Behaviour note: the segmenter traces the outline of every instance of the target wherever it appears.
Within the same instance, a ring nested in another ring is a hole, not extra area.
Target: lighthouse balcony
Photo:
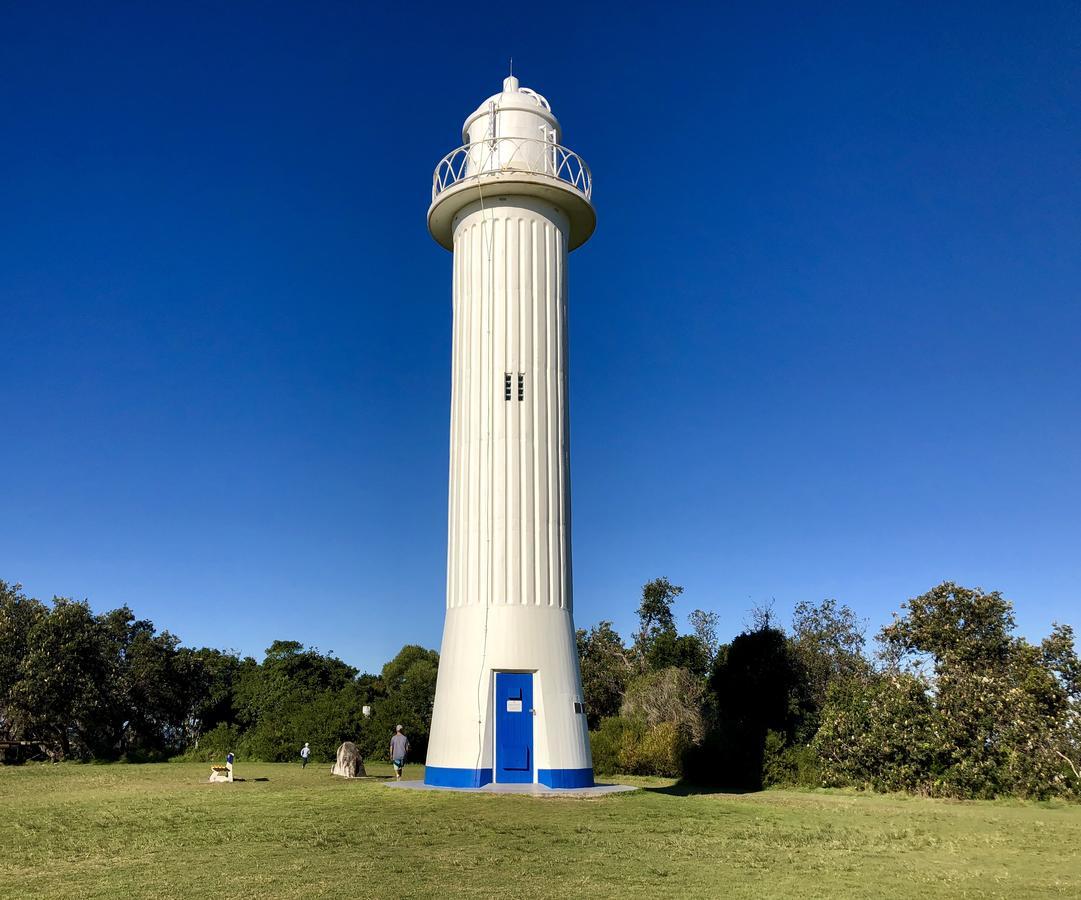
[[[438,242],[449,250],[453,245],[454,216],[467,204],[476,200],[494,204],[512,195],[533,197],[550,202],[566,214],[570,222],[569,249],[573,249],[586,241],[595,229],[595,213],[591,202],[592,176],[588,166],[580,156],[567,148],[547,140],[519,137],[486,138],[460,147],[441,159],[434,172],[432,188],[432,202],[428,215],[429,229]]]
[[[560,145],[539,139],[516,137],[500,137],[487,139],[459,147],[443,158],[436,167],[433,177],[432,196],[433,203],[442,192],[465,181],[510,173],[528,173],[555,179],[580,192],[588,201],[592,191],[592,177],[588,166],[576,153]]]

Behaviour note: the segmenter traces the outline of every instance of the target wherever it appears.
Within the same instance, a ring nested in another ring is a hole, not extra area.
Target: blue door
[[[533,783],[533,674],[497,672],[495,696],[496,710],[496,742],[495,781],[505,783]]]

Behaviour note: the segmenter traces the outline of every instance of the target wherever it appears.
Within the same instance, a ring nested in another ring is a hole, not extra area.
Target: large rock
[[[352,742],[346,741],[339,748],[337,752],[337,760],[332,769],[332,774],[348,778],[361,777],[366,775],[362,757],[356,745]]]

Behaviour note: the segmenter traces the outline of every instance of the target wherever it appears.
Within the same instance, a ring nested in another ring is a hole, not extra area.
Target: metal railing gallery
[[[432,200],[447,189],[475,177],[513,172],[521,172],[546,176],[560,180],[581,192],[588,200],[591,196],[592,178],[588,166],[576,153],[558,144],[537,139],[513,137],[486,138],[458,148],[441,159],[433,175]]]

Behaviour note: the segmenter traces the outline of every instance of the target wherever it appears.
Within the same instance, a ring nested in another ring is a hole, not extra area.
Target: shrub
[[[765,743],[762,770],[762,778],[763,786],[771,786],[788,785],[810,787],[818,786],[821,782],[821,768],[817,757],[811,747],[805,744],[787,744],[783,734],[775,731],[768,731]]]
[[[884,791],[906,791],[930,793],[932,778],[943,767],[937,753],[943,724],[932,704],[925,681],[911,674],[891,673],[865,681],[852,681],[836,684],[830,689],[820,728],[811,745],[822,766],[822,785],[827,786],[850,785]]]
[[[733,727],[719,727],[709,731],[700,744],[688,746],[684,753],[682,764],[684,778],[689,782],[697,785],[758,790],[762,785],[762,746],[760,742],[746,740],[743,731]]]
[[[690,742],[686,731],[673,723],[663,722],[650,727],[639,718],[620,716],[603,719],[598,730],[591,734],[591,741],[594,771],[605,774],[629,774],[679,777],[682,773],[682,759]]]
[[[640,721],[620,716],[613,716],[601,720],[598,729],[591,733],[591,745],[594,771],[604,774],[615,774],[629,771],[625,767],[625,759],[633,755],[635,747],[644,735],[645,727]],[[631,754],[626,753],[627,748],[631,748]]]
[[[194,761],[211,762],[223,760],[227,753],[231,751],[236,752],[240,750],[241,739],[239,730],[234,724],[220,723],[201,737],[197,744],[190,747],[179,759]]]
[[[626,690],[621,711],[621,716],[640,719],[650,728],[663,724],[671,724],[680,732],[685,733],[691,742],[701,741],[704,730],[701,710],[704,687],[702,680],[685,669],[671,667],[647,673],[633,680]]]
[[[636,747],[636,757],[630,772],[636,774],[678,777],[682,776],[682,757],[690,742],[683,729],[670,722],[663,722],[648,729]]]

